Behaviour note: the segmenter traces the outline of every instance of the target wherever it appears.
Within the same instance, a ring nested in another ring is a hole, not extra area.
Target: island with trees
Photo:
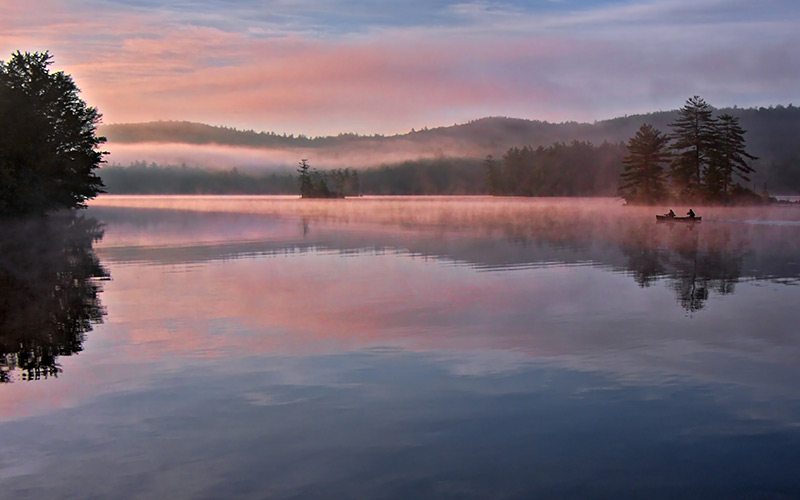
[[[320,171],[311,167],[307,159],[301,159],[297,169],[300,194],[302,198],[343,198],[347,196],[355,196],[360,194],[360,188],[358,172],[350,169],[334,169],[327,171]]]
[[[713,108],[700,97],[694,96],[679,110],[678,117],[671,125],[671,134],[666,134],[649,124],[643,124],[627,144],[627,153],[623,160],[624,169],[620,176],[619,193],[629,203],[649,204],[672,200],[676,201],[731,204],[740,203],[755,203],[768,201],[768,196],[760,196],[739,182],[749,183],[751,174],[756,170],[750,164],[756,157],[747,152],[744,135],[745,131],[739,123],[739,119],[727,113],[714,116]]]

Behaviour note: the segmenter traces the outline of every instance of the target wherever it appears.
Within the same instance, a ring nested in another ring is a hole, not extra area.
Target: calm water
[[[55,217],[47,221],[4,222],[0,237],[0,386],[0,488],[3,497],[286,498],[556,497],[561,498],[797,498],[800,494],[800,208],[759,209],[697,209],[704,219],[700,225],[655,224],[654,209],[621,207],[613,200],[532,200],[473,198],[431,198],[312,201],[264,197],[103,197],[79,218]]]

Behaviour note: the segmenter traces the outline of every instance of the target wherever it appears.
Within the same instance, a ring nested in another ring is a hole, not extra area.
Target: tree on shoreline
[[[497,196],[576,196],[613,195],[618,189],[617,183],[620,173],[620,164],[624,156],[625,148],[624,144],[605,143],[596,146],[589,142],[573,141],[569,143],[555,143],[546,147],[513,147],[506,151],[499,163],[488,159],[484,163],[485,186],[489,194]]]
[[[679,111],[679,116],[671,125],[673,132],[657,141],[652,130],[647,130],[648,125],[644,125],[628,143],[628,155],[623,162],[625,169],[620,176],[619,192],[627,201],[655,203],[667,198],[686,201],[730,202],[744,199],[757,202],[761,197],[736,182],[736,178],[749,182],[754,169],[747,161],[758,159],[746,151],[744,135],[745,131],[739,124],[739,120],[728,113],[714,118],[713,108],[699,96],[690,97]],[[651,154],[650,161],[657,157],[657,165],[671,157],[669,168],[670,189],[660,189],[661,168],[648,169],[647,151]]]
[[[361,190],[358,172],[349,168],[320,171],[313,168],[309,165],[307,159],[301,159],[298,165],[297,171],[299,175],[300,194],[302,198],[341,198],[359,195]]]
[[[313,185],[310,166],[307,159],[301,159],[298,165],[297,171],[299,175],[299,185],[301,197],[307,197],[312,195],[313,189]]]
[[[687,100],[684,106],[680,109],[678,118],[671,124],[673,141],[672,148],[674,155],[670,170],[670,175],[677,190],[685,197],[694,197],[700,192],[704,177],[710,161],[716,129],[711,106],[698,96],[693,96]]]
[[[734,175],[746,182],[750,182],[749,174],[753,173],[754,169],[746,162],[750,160],[754,160],[758,158],[746,152],[744,138],[745,130],[740,126],[738,118],[726,113],[718,117],[712,159],[707,177],[708,190],[711,194],[720,193],[724,196],[728,195],[730,187],[734,182]]]
[[[94,171],[102,162],[104,152],[97,149],[106,139],[96,135],[96,128],[102,117],[96,108],[88,106],[79,96],[79,90],[71,77],[60,71],[51,73],[52,56],[47,52],[24,53],[16,51],[7,62],[0,61],[0,215],[43,213],[59,209],[84,207],[87,200],[102,192],[103,184]]]
[[[623,160],[624,170],[620,177],[621,181],[619,189],[620,193],[626,200],[634,202],[649,201],[659,201],[665,198],[666,192],[664,173],[664,165],[670,160],[670,154],[667,148],[669,137],[648,124],[643,124],[637,132],[635,136],[630,139],[627,145],[628,152]]]

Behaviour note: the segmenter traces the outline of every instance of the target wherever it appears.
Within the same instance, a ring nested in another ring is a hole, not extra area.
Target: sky
[[[717,107],[800,103],[800,3],[795,0],[540,0],[500,2],[433,0],[106,0],[0,0],[0,60],[16,51],[51,51],[55,68],[73,74],[85,100],[102,111],[105,124],[157,120],[187,120],[261,130],[318,135],[348,132],[389,134],[468,121],[485,116],[507,116],[554,121],[591,121],[617,116],[680,107],[687,97],[698,94]]]

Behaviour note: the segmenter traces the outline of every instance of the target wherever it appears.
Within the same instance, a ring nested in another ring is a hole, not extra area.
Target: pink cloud
[[[58,66],[74,75],[89,102],[101,108],[107,122],[183,119],[296,133],[323,134],[347,131],[392,133],[416,127],[443,125],[487,115],[508,115],[553,120],[591,120],[633,112],[675,107],[687,96],[700,92],[717,105],[786,102],[797,96],[797,56],[787,48],[800,42],[783,24],[735,24],[681,30],[670,24],[638,25],[643,16],[667,16],[663,13],[687,8],[684,2],[665,3],[654,10],[642,7],[591,12],[559,18],[530,16],[496,9],[477,13],[461,10],[455,13],[472,21],[468,27],[421,27],[374,29],[362,33],[333,36],[300,31],[271,31],[248,25],[216,27],[179,18],[166,10],[102,9],[87,16],[83,7],[48,1],[34,13],[17,5],[0,6],[0,55],[15,50],[52,50]]]

